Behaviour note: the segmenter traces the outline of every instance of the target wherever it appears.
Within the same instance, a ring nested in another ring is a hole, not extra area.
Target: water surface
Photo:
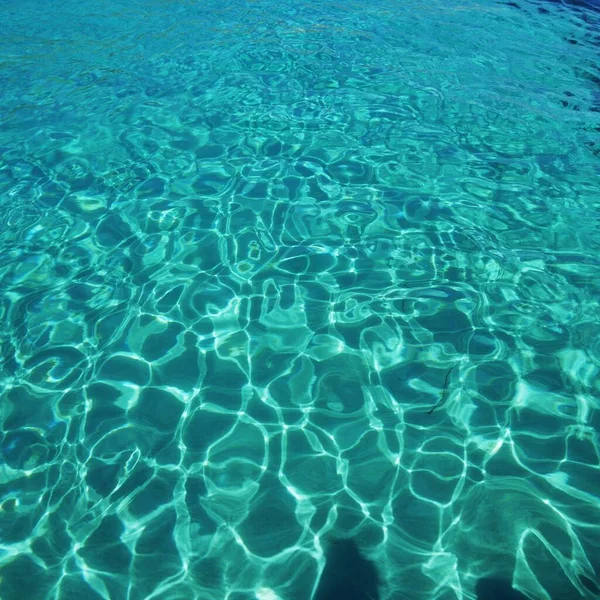
[[[380,0],[365,2],[218,1],[44,2],[0,3],[0,452],[0,595],[3,600],[274,599],[309,600],[323,565],[323,547],[332,536],[352,536],[381,570],[383,599],[472,599],[477,578],[489,575],[507,578],[534,599],[593,598],[600,553],[600,309],[600,16],[583,6],[535,2]]]

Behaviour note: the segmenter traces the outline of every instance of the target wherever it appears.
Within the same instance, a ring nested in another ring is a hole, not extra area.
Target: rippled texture
[[[533,598],[593,598],[600,559],[600,199],[600,16],[582,6],[529,2],[377,0],[367,2],[213,1],[45,2],[0,3],[0,356],[0,595],[3,600],[274,599],[309,600],[323,566],[323,549],[330,536],[352,536],[382,572],[382,598],[472,599],[476,579],[489,574],[510,579]]]

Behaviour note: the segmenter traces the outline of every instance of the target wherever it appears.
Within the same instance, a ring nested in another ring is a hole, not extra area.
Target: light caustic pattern
[[[17,12],[2,6],[0,162],[1,225],[0,596],[4,599],[309,599],[323,564],[322,547],[331,536],[351,536],[376,560],[384,578],[382,597],[472,599],[475,579],[489,573],[509,578],[534,598],[591,598],[600,551],[599,383],[600,379],[598,137],[600,102],[597,15],[549,4],[377,2],[343,5],[262,1],[110,3],[104,14],[86,3],[28,4]]]

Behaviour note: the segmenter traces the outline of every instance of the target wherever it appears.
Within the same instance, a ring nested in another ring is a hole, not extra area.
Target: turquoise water
[[[580,7],[521,0],[512,5],[476,0],[334,2],[149,0],[57,3],[28,0],[0,4],[0,592],[1,599],[310,600],[329,538],[352,536],[382,572],[382,599],[473,599],[476,579],[490,575],[506,578],[533,599],[596,598],[600,559],[600,14]]]

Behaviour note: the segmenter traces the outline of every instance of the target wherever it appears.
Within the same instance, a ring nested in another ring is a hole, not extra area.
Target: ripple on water
[[[128,6],[128,14],[109,3],[101,21],[86,3],[28,4],[4,15],[3,119],[0,125],[0,475],[0,596],[5,600],[29,598],[177,598],[269,595],[307,600],[316,585],[328,539],[352,536],[382,564],[381,598],[394,598],[398,580],[419,599],[456,592],[476,596],[475,582],[488,574],[514,581],[532,597],[589,597],[600,553],[593,526],[598,520],[599,271],[596,40],[598,13],[587,8],[523,1],[490,5],[380,1],[363,6],[264,0],[246,6],[239,3]]]

